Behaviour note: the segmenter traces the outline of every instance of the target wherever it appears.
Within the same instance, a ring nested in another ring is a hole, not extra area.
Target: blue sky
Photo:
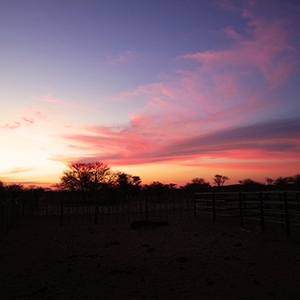
[[[0,181],[47,185],[58,181],[63,169],[71,162],[103,161],[115,169],[140,176],[145,184],[157,180],[182,184],[196,177],[203,177],[209,181],[218,172],[231,178],[230,184],[249,177],[262,182],[265,177],[287,176],[299,173],[300,160],[299,89],[299,51],[300,7],[297,1],[237,1],[231,0],[209,1],[107,1],[67,1],[12,0],[0,3],[0,36],[1,40],[0,59],[0,138],[1,142]]]

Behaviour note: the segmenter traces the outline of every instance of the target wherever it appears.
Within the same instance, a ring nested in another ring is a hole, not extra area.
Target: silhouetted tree
[[[131,196],[135,197],[141,188],[141,180],[139,176],[133,176],[129,174],[118,172],[116,175],[116,181],[117,187],[124,196]]]
[[[169,186],[162,183],[158,181],[155,181],[150,184],[151,185],[145,185],[143,188],[145,192],[151,195],[155,195],[159,198],[165,193],[169,190]]]
[[[206,182],[205,179],[201,178],[193,178],[190,182],[185,185],[184,188],[192,192],[192,193],[199,192],[204,192],[208,190],[211,187],[209,182]]]
[[[296,174],[296,175],[290,177],[290,180],[289,180],[291,184],[292,184],[294,189],[298,191],[300,190],[300,174]]]
[[[274,187],[275,185],[276,189],[281,190],[287,190],[289,185],[290,179],[287,177],[278,177],[274,182]]]
[[[267,183],[268,188],[272,188],[270,187],[274,186],[274,182],[275,180],[269,177],[265,177],[265,179]]]
[[[20,184],[8,184],[10,185],[6,185],[6,188],[7,198],[12,201],[16,201],[16,200],[19,196],[24,190],[24,187]]]
[[[5,194],[6,188],[3,182],[1,180],[0,183],[0,204],[5,202]]]
[[[38,202],[39,200],[43,195],[45,191],[45,189],[44,188],[33,185],[30,185],[26,190],[28,194],[29,192],[30,197],[34,199],[35,200],[35,204],[38,205]]]
[[[268,186],[274,185],[273,184],[275,180],[271,178],[267,177],[265,177],[265,179],[267,183]]]
[[[84,200],[89,199],[95,194],[99,192],[104,186],[108,185],[112,182],[111,177],[110,167],[108,165],[101,162],[95,162],[91,163],[75,163],[69,165],[69,170],[65,170],[62,177],[60,178],[61,182],[56,186],[64,190],[75,191],[80,191],[81,195]]]
[[[249,178],[243,180],[239,180],[239,183],[243,185],[246,191],[257,191],[263,189],[264,185]]]
[[[226,181],[230,179],[226,176],[220,175],[221,174],[216,174],[213,179],[216,185],[219,187],[223,186]]]

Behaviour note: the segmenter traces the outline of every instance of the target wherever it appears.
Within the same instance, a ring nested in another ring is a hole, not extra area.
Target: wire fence
[[[2,201],[0,207],[0,240],[4,237],[20,218],[29,217],[55,217],[61,226],[78,225],[88,225],[126,223],[142,220],[151,221],[173,221],[186,220],[206,214],[210,214],[215,222],[219,217],[235,219],[242,227],[247,226],[248,222],[258,222],[263,232],[266,228],[268,223],[277,223],[285,230],[287,235],[291,234],[290,230],[300,226],[300,191],[273,191],[269,192],[249,192],[231,193],[225,192],[195,193],[194,197],[180,193],[172,193],[164,195],[159,195],[130,197],[99,197],[85,202],[75,194],[66,192],[49,192],[38,198],[28,197],[22,197],[12,200]]]
[[[259,222],[262,231],[264,231],[266,227],[266,223],[275,223],[280,224],[282,228],[286,230],[286,234],[290,236],[290,230],[291,226],[300,226],[300,191],[270,191],[268,192],[252,192],[230,193],[214,192],[216,193],[194,193],[194,207],[195,217],[199,214],[210,214],[215,222],[218,217],[227,217],[240,219],[239,220],[241,227],[244,227],[248,220]]]
[[[152,221],[166,221],[188,219],[194,216],[194,206],[193,197],[180,197],[175,195],[153,196],[141,196],[133,198],[125,197],[119,197],[110,198],[101,197],[89,200],[83,200],[74,193],[62,192],[51,192],[38,199],[30,198],[19,198],[13,201],[7,200],[0,205],[0,239],[2,239],[20,218],[29,217],[57,217],[57,220],[61,226],[74,225],[84,225],[118,223],[128,223],[141,220]]]
[[[181,198],[169,196],[160,197],[150,196],[131,198],[108,199],[104,198],[99,198],[92,201],[83,201],[79,199],[75,199],[65,196],[55,201],[40,203],[37,215],[58,215],[60,218],[60,226],[71,225],[77,225],[119,223],[129,223],[134,221],[143,220],[152,221],[188,219],[194,215],[194,211],[193,198]]]

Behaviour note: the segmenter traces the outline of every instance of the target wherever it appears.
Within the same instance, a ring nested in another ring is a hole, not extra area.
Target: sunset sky
[[[300,173],[300,74],[299,70],[300,30],[300,1],[268,0],[97,0],[11,0],[0,2],[0,180],[6,183],[34,184],[46,187],[57,182],[69,163],[98,161],[108,163],[112,170],[121,171],[141,177],[143,185],[155,181],[183,185],[195,177],[204,178],[212,184],[214,174],[227,175],[230,179],[226,184],[233,184],[247,177],[265,183],[265,177],[275,178]]]

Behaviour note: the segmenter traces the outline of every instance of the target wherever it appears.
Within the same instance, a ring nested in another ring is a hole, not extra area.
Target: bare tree
[[[223,186],[226,181],[230,179],[226,176],[220,175],[221,174],[216,174],[213,179],[216,185],[219,187]]]
[[[271,178],[267,177],[265,177],[265,179],[267,183],[268,186],[271,186],[274,182],[275,180]]]

